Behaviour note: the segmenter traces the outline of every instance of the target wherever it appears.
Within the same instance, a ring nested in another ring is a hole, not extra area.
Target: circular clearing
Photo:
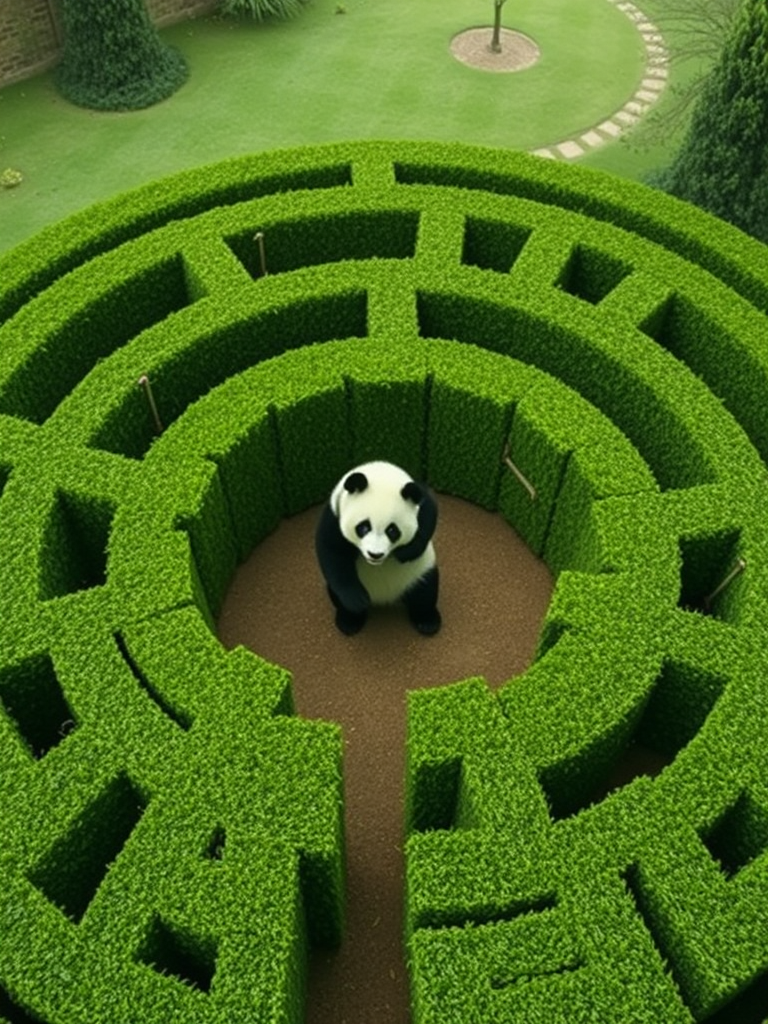
[[[513,30],[502,28],[500,35],[501,52],[495,52],[490,48],[494,29],[490,26],[466,29],[452,38],[450,46],[451,52],[456,59],[469,66],[482,70],[496,72],[514,72],[524,70],[534,65],[540,57],[540,49],[532,39],[524,34]]]

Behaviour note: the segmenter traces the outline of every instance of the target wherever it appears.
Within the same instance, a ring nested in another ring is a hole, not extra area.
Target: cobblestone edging
[[[552,145],[533,150],[533,154],[552,159],[576,159],[608,142],[615,140],[640,120],[660,97],[667,84],[668,78],[669,54],[659,28],[649,20],[640,8],[628,0],[609,0],[632,21],[643,38],[646,51],[646,64],[642,80],[639,87],[627,102],[607,119],[582,134]]]

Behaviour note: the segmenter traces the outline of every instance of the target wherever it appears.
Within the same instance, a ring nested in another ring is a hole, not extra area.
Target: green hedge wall
[[[100,205],[33,238],[0,261],[0,693],[1,807],[0,1018],[64,1024],[302,1020],[306,947],[338,944],[343,934],[342,736],[335,725],[295,717],[289,673],[242,648],[227,653],[215,638],[215,621],[235,566],[286,516],[319,503],[350,464],[380,456],[504,517],[558,578],[532,667],[493,693],[480,677],[410,694],[406,784],[407,937],[415,1024],[726,1021],[763,999],[768,966],[768,813],[764,689],[767,667],[768,262],[764,248],[732,228],[644,187],[525,155],[427,143],[352,143],[264,154],[191,171]],[[617,776],[617,766],[640,747],[659,759],[658,775]],[[162,424],[159,433],[139,380],[147,376]]]

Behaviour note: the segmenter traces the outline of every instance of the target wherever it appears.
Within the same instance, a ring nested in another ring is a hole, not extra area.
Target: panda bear
[[[437,522],[437,504],[429,490],[415,481],[402,469],[386,461],[372,461],[352,469],[338,482],[321,514],[316,531],[316,553],[336,615],[336,626],[346,635],[355,635],[365,624],[370,606],[393,604],[401,599],[415,629],[425,635],[435,634],[441,626],[441,617],[437,607],[439,575],[432,538]]]

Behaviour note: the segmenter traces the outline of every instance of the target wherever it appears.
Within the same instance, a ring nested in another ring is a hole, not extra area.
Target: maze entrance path
[[[334,627],[330,607],[315,565],[313,536],[319,510],[315,508],[283,521],[274,534],[261,543],[236,573],[219,616],[218,634],[228,648],[240,643],[291,670],[298,713],[340,723],[345,734],[346,848],[348,880],[346,933],[338,953],[316,952],[308,993],[307,1024],[404,1024],[409,1018],[408,991],[403,944],[403,818],[406,718],[405,692],[481,673],[495,686],[524,671],[531,662],[552,589],[551,573],[501,517],[466,501],[442,495],[436,543],[441,567],[443,630],[429,640],[416,635],[399,609],[379,610],[356,638],[343,637]]]

